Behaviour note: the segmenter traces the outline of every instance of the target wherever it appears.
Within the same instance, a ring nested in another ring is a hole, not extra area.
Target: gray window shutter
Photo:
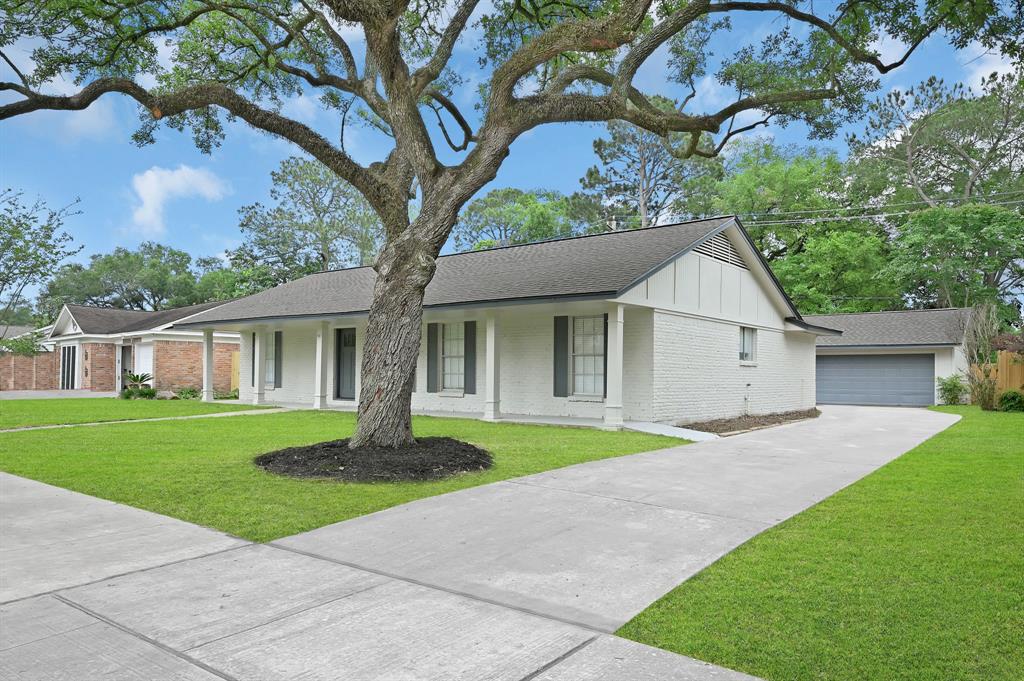
[[[476,394],[476,321],[466,321],[464,324],[464,388],[463,392],[466,394]]]
[[[567,397],[569,393],[569,316],[555,316],[554,321],[554,371],[553,394],[557,397]]]
[[[427,326],[427,393],[438,393],[439,373],[438,367],[439,333],[439,324],[430,322]]]
[[[608,359],[607,355],[608,351],[608,315],[607,313],[603,315],[604,332],[603,335],[603,396],[607,398],[607,377]]]
[[[255,354],[256,334],[254,331],[251,335],[251,346],[250,350],[252,359],[251,360],[251,381],[250,383],[251,387],[255,387],[255,378],[256,374],[255,359]]]
[[[274,387],[278,388],[282,387],[282,379],[283,357],[282,343],[283,333],[280,331],[276,331],[274,335],[275,353],[275,376]]]

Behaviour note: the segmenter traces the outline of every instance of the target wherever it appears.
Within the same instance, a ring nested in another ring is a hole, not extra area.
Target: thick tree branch
[[[852,42],[836,28],[835,24],[813,14],[801,11],[792,5],[781,2],[753,2],[741,0],[724,2],[708,5],[708,12],[725,13],[735,11],[768,12],[776,12],[784,14],[798,21],[814,26],[828,35],[834,42],[845,50],[857,61],[871,65],[880,73],[885,74],[903,65],[916,49],[931,35],[936,32],[953,10],[949,10],[939,17],[918,36],[899,60],[887,65],[876,55],[858,46]]]
[[[454,151],[464,151],[475,138],[471,127],[457,106],[447,96],[435,89],[426,90],[425,95],[436,102],[452,116],[463,132],[463,142],[456,145],[451,138],[437,108],[431,107],[437,117],[437,122],[448,145]]]
[[[431,83],[438,78],[450,59],[455,46],[475,8],[479,4],[479,0],[462,0],[444,31],[429,61],[412,75],[412,88],[415,93],[420,93]]]
[[[378,212],[387,213],[393,190],[370,170],[361,166],[315,131],[303,124],[258,106],[221,83],[197,84],[169,94],[153,94],[131,80],[116,78],[103,78],[89,84],[76,94],[67,96],[48,95],[36,92],[15,83],[0,82],[0,91],[13,91],[23,95],[24,99],[0,107],[0,120],[39,110],[84,110],[105,93],[119,93],[129,96],[148,110],[157,119],[217,105],[257,128],[289,140],[307,152],[362,192]]]

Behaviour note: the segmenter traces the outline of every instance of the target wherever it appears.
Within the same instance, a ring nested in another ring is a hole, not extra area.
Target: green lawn
[[[619,630],[622,636],[769,679],[1024,679],[1024,414],[985,413],[967,406],[940,409],[963,414],[963,420],[865,479],[745,544],[661,599]]]
[[[414,429],[418,436],[447,435],[485,447],[495,457],[494,469],[436,482],[389,484],[359,484],[288,479],[269,474],[251,464],[252,457],[269,450],[349,436],[356,422],[352,413],[303,411],[298,412],[183,421],[114,424],[98,427],[0,433],[0,470],[220,529],[254,541],[267,541],[436,494],[583,462],[679,445],[681,440],[637,433],[511,424],[491,424],[472,420],[414,417]]]
[[[65,399],[0,400],[0,429],[35,426],[131,420],[136,419],[193,415],[253,409],[253,405],[208,403],[195,400],[125,400],[117,398],[71,398]]]

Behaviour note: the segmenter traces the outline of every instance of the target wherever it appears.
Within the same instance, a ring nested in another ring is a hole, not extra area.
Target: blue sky
[[[84,112],[45,112],[0,122],[0,186],[23,190],[29,198],[40,196],[52,206],[66,205],[78,198],[81,214],[71,218],[65,227],[84,249],[79,259],[120,246],[132,247],[145,240],[154,240],[185,250],[197,257],[219,254],[239,244],[238,208],[249,203],[268,200],[271,169],[297,149],[238,123],[230,125],[226,141],[209,156],[197,151],[189,135],[162,130],[155,145],[138,148],[129,139],[138,122],[135,103],[109,94]],[[535,129],[518,140],[497,177],[485,190],[498,187],[549,188],[569,192],[579,189],[579,179],[596,160],[591,142],[604,131],[600,125],[558,125]],[[956,52],[939,36],[927,41],[905,66],[882,79],[882,90],[908,87],[930,75],[975,85],[982,75],[1008,67],[1004,59],[977,49]],[[348,128],[345,147],[362,163],[383,157],[388,151],[387,141],[367,128]],[[285,111],[337,138],[338,123],[317,109],[314,97],[303,97],[287,103]],[[635,83],[645,91],[681,96],[681,90],[666,85],[666,58],[662,50],[640,72]],[[469,35],[456,55],[457,70],[471,82],[483,76],[471,48],[477,36]],[[728,95],[710,77],[700,86],[697,104],[713,110],[727,101]],[[778,142],[808,144],[806,129],[796,124],[788,128],[767,128]],[[765,35],[778,25],[761,18],[736,26],[747,36]],[[901,52],[899,44],[884,40],[877,46],[884,58],[893,59]],[[843,135],[816,145],[831,147],[845,155]],[[24,68],[31,68],[26,49],[14,52]],[[55,83],[56,90],[72,91],[72,85]],[[719,53],[728,43],[720,40],[717,46]]]

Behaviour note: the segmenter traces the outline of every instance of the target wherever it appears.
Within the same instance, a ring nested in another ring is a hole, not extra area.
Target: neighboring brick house
[[[421,345],[414,380],[412,406],[415,411],[473,414],[486,419],[535,417],[617,428],[627,421],[694,422],[707,419],[805,409],[815,406],[815,338],[840,332],[804,321],[737,219],[719,218],[442,256],[425,294]],[[313,274],[176,322],[175,328],[240,333],[240,398],[254,402],[311,403],[316,408],[356,409],[367,321],[376,275],[370,266]]]
[[[52,352],[52,346],[45,345],[37,355],[22,355],[0,351],[0,391],[19,390],[50,390],[56,388],[56,354]],[[28,335],[34,331],[30,326],[0,326],[0,338],[15,338]],[[38,331],[48,333],[50,326]]]
[[[151,385],[158,390],[178,390],[184,388],[202,388],[203,379],[203,332],[170,328],[173,324],[224,303],[217,302],[160,311],[134,311],[78,305],[65,305],[45,340],[45,346],[53,346],[53,351],[40,356],[49,355],[52,377],[46,387],[52,389],[112,392],[122,390],[125,372],[147,373],[153,376]],[[237,385],[238,380],[232,369],[238,363],[232,356],[239,351],[238,333],[214,333],[213,387],[215,392],[227,392]],[[0,390],[27,389],[26,381],[9,378],[2,365],[7,356],[0,358]],[[25,367],[21,367],[18,375],[26,373]]]

